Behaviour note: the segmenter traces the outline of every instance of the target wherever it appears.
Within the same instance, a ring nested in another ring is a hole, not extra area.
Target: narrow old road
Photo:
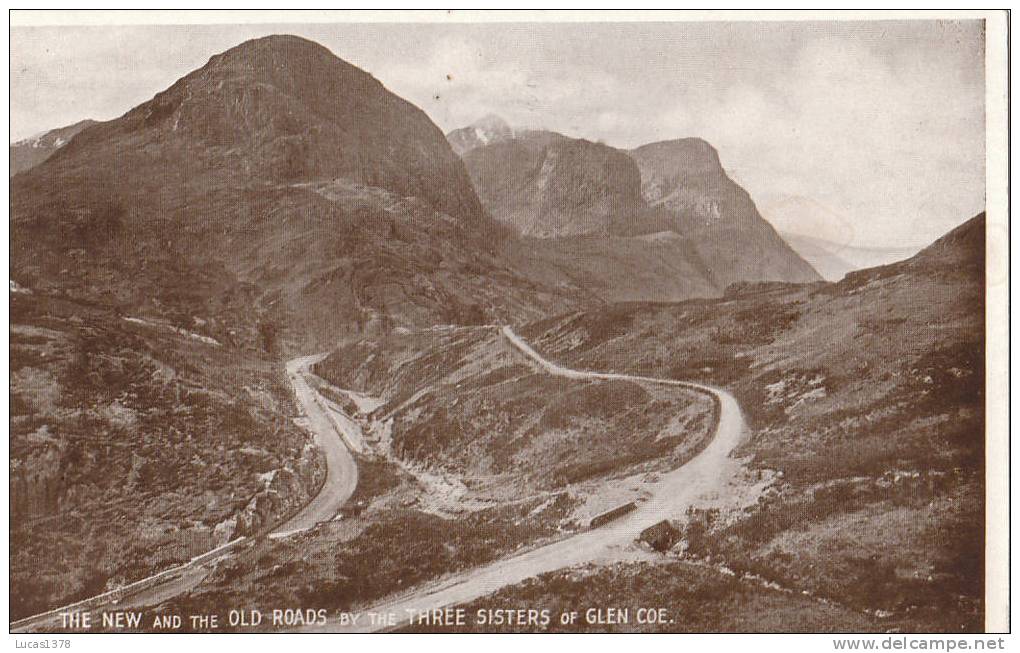
[[[407,624],[408,611],[417,612],[462,604],[543,573],[587,562],[610,561],[619,557],[643,529],[663,519],[680,517],[697,497],[720,490],[738,472],[739,464],[728,455],[741,441],[746,430],[739,405],[732,395],[721,389],[694,383],[632,375],[572,370],[545,359],[509,327],[503,327],[502,332],[509,342],[552,375],[580,380],[622,380],[690,388],[711,394],[718,400],[720,409],[718,424],[712,440],[704,450],[686,464],[662,476],[650,489],[651,497],[635,511],[605,526],[508,558],[462,573],[395,599],[366,608],[363,612],[390,613],[396,615],[400,624]],[[370,632],[392,627],[374,626],[363,616],[356,625],[344,626],[334,622],[311,630],[322,632]]]
[[[539,574],[579,564],[619,559],[643,529],[662,519],[680,517],[696,498],[722,489],[740,466],[728,455],[744,436],[744,422],[737,401],[724,390],[694,383],[632,375],[574,370],[546,360],[507,326],[501,332],[510,343],[552,375],[579,380],[623,380],[691,388],[714,395],[720,404],[719,420],[712,440],[702,452],[685,465],[663,475],[650,488],[650,498],[633,512],[605,526],[429,584],[400,597],[372,606],[369,611],[394,613],[405,624],[410,611],[417,612],[465,603]],[[358,426],[350,419],[331,419],[323,400],[307,381],[311,366],[324,356],[320,354],[295,359],[287,363],[287,372],[310,432],[327,459],[327,478],[319,494],[295,515],[274,529],[270,536],[285,536],[334,517],[357,485],[357,467],[348,447],[361,441],[361,433],[343,431]],[[120,608],[157,604],[193,588],[205,578],[218,558],[229,553],[230,547],[135,583],[144,589],[122,593],[111,593],[10,624],[12,633],[59,628],[61,610],[94,610],[115,604]],[[315,630],[327,632],[367,632],[384,628],[361,621],[351,627],[332,623]]]
[[[316,446],[322,451],[326,460],[327,474],[322,490],[299,512],[273,531],[274,536],[311,528],[320,522],[332,519],[355,490],[358,478],[357,466],[346,442],[361,442],[361,432],[345,433],[340,428],[358,429],[357,425],[351,420],[331,420],[318,394],[309,384],[306,377],[312,365],[324,358],[325,353],[293,359],[287,363],[287,373],[305,418],[307,428],[313,435]]]
[[[293,359],[287,363],[287,372],[307,429],[312,433],[316,446],[323,452],[327,467],[326,479],[318,494],[297,513],[272,530],[269,537],[279,537],[310,528],[321,522],[332,519],[355,490],[358,480],[356,463],[348,448],[348,443],[358,443],[362,440],[356,422],[341,415],[330,417],[322,399],[306,380],[312,365],[326,356],[325,353]],[[188,591],[199,585],[213,569],[217,560],[230,553],[234,546],[244,542],[242,537],[230,545],[198,557],[187,563],[134,582],[127,587],[10,623],[10,632],[51,631],[61,626],[61,612],[91,611],[114,605],[119,609],[155,605]]]

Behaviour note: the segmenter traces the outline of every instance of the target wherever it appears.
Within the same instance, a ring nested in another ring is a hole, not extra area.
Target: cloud
[[[945,231],[983,208],[984,158],[983,125],[983,88],[962,79],[943,55],[929,57],[909,49],[891,56],[877,51],[866,42],[844,37],[809,40],[796,49],[787,67],[773,67],[759,78],[683,98],[659,115],[660,122],[704,137],[719,148],[723,162],[756,199],[767,204],[792,196],[809,197],[865,226],[854,233],[858,244],[881,245],[931,239],[933,228]]]
[[[913,244],[931,240],[984,208],[983,35],[979,21],[835,21],[831,22],[710,23],[530,24],[206,26],[147,28],[12,29],[12,133],[15,137],[88,117],[111,118],[153,95],[215,54],[247,38],[280,31],[305,35],[373,74],[391,90],[422,108],[446,132],[494,112],[516,126],[543,127],[625,148],[659,140],[699,135],[717,147],[724,165],[761,205],[795,196],[807,197],[854,224],[860,244]]]
[[[620,87],[611,76],[597,71],[588,71],[583,75],[571,67],[541,65],[541,61],[526,61],[501,57],[498,47],[468,38],[454,38],[435,43],[427,57],[417,61],[394,62],[378,70],[377,75],[392,90],[423,107],[445,131],[469,124],[487,113],[497,113],[513,124],[524,127],[545,127],[593,137],[626,129],[624,117],[611,109]]]

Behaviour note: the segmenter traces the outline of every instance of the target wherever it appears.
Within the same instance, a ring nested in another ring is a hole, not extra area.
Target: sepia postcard
[[[83,633],[826,633],[829,648],[940,649],[932,635],[967,634],[954,648],[1000,648],[1009,629],[1007,11],[970,12],[14,11],[9,14],[9,637],[58,649]]]

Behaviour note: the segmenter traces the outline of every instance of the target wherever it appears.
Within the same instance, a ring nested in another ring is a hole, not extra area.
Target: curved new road
[[[399,624],[407,623],[408,611],[418,612],[465,603],[540,574],[588,562],[615,560],[643,529],[661,520],[680,516],[697,497],[722,489],[740,466],[728,455],[744,436],[744,423],[738,403],[727,391],[695,383],[623,374],[572,370],[545,359],[507,326],[501,332],[511,344],[552,375],[579,380],[621,380],[683,387],[711,394],[719,401],[719,418],[712,441],[688,463],[664,475],[650,487],[650,498],[624,517],[598,528],[456,575],[369,608],[373,612],[395,614]],[[307,380],[312,365],[325,356],[320,354],[293,359],[287,363],[287,372],[310,431],[326,458],[327,476],[319,493],[304,508],[275,528],[269,536],[284,536],[333,518],[357,486],[357,468],[349,449],[358,449],[362,434],[345,431],[358,428],[352,420],[331,418],[328,407]],[[230,552],[237,541],[180,566],[141,580],[125,588],[9,624],[12,633],[60,628],[60,612],[76,610],[93,610],[114,604],[119,608],[154,605],[194,588],[209,574],[215,561]],[[350,627],[333,623],[314,629],[329,632],[362,632],[392,628],[394,626],[374,626],[362,620]]]
[[[700,496],[721,490],[739,469],[739,464],[728,455],[741,441],[746,430],[739,405],[733,396],[724,390],[696,383],[631,375],[573,370],[546,360],[509,327],[502,327],[502,333],[511,344],[551,374],[576,380],[621,380],[683,387],[710,394],[718,400],[720,409],[715,433],[711,442],[689,462],[659,478],[650,489],[651,497],[633,512],[605,526],[480,567],[395,599],[372,606],[361,612],[389,613],[396,616],[398,627],[408,623],[409,611],[416,613],[465,603],[540,574],[588,562],[614,560],[636,539],[642,530],[664,519],[679,517]],[[323,632],[366,632],[395,628],[370,624],[363,615],[355,625],[345,626],[335,623],[311,629]]]
[[[316,445],[324,455],[327,468],[325,481],[317,494],[302,509],[269,532],[270,537],[283,536],[310,528],[321,522],[332,519],[355,490],[358,478],[356,463],[348,447],[357,450],[361,435],[355,422],[342,415],[331,417],[324,401],[308,382],[311,366],[328,354],[317,354],[293,359],[287,363],[287,373],[304,418],[306,427],[312,434]],[[195,588],[211,573],[216,561],[227,555],[246,538],[240,538],[228,544],[201,555],[182,565],[136,581],[125,587],[10,623],[10,632],[51,631],[61,627],[61,613],[95,610],[114,606],[118,609],[155,605]]]
[[[321,522],[332,519],[355,490],[358,479],[357,465],[350,451],[357,447],[352,443],[361,441],[360,433],[346,433],[336,420],[331,420],[319,394],[310,385],[307,380],[312,365],[324,358],[326,353],[293,359],[287,363],[287,373],[307,423],[307,429],[313,434],[315,445],[324,453],[327,469],[325,481],[319,493],[295,515],[273,530],[273,535],[282,535],[310,528]],[[358,429],[352,420],[343,420],[346,428]]]

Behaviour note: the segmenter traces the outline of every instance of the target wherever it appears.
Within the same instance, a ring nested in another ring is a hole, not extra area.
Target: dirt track
[[[696,498],[722,489],[738,470],[740,465],[728,455],[739,444],[745,433],[744,421],[737,400],[726,391],[699,384],[631,375],[573,370],[546,360],[508,327],[504,327],[502,333],[512,344],[551,374],[573,379],[624,380],[691,388],[715,395],[720,405],[719,419],[713,439],[702,452],[686,464],[662,476],[651,488],[651,497],[635,511],[603,527],[462,573],[404,596],[366,608],[363,612],[392,613],[398,615],[401,624],[407,624],[407,610],[422,611],[462,604],[543,573],[587,562],[619,559],[643,529],[663,519],[681,516]],[[364,615],[355,626],[342,626],[334,622],[312,630],[320,632],[370,632],[386,628],[367,623]]]
[[[309,367],[323,358],[322,354],[293,359],[287,363],[287,373],[307,422],[306,427],[313,434],[316,446],[324,453],[327,465],[327,475],[320,493],[299,512],[272,532],[277,535],[303,530],[334,517],[356,488],[358,477],[357,466],[345,442],[345,438],[354,442],[361,442],[361,432],[348,434],[338,433],[340,426],[354,429],[358,428],[351,419],[341,422],[330,419],[316,392],[307,382],[305,375],[310,373]]]
[[[277,537],[310,528],[318,523],[332,519],[355,490],[357,483],[357,466],[344,440],[360,441],[360,433],[339,433],[340,428],[358,428],[352,420],[330,420],[317,392],[310,386],[305,378],[313,364],[323,358],[325,353],[293,359],[287,363],[287,372],[306,421],[306,427],[312,432],[315,443],[324,454],[327,464],[327,475],[320,492],[296,514],[275,528],[269,537]],[[229,553],[229,547],[220,552],[134,582],[144,588],[118,597],[102,595],[78,604],[57,609],[11,623],[10,632],[25,632],[55,630],[62,623],[58,612],[66,609],[81,610],[93,610],[114,605],[119,609],[155,605],[188,591],[199,585],[213,569],[216,561]]]
[[[697,497],[720,490],[740,467],[728,454],[741,441],[745,428],[740,408],[733,396],[723,390],[693,383],[631,375],[571,370],[545,359],[507,326],[501,331],[508,341],[549,373],[571,379],[623,380],[691,388],[712,394],[720,403],[719,419],[713,439],[702,452],[686,464],[666,474],[650,487],[651,497],[631,513],[603,527],[462,573],[395,599],[370,607],[370,611],[395,613],[406,623],[406,610],[422,611],[464,603],[546,572],[588,562],[610,561],[621,558],[642,529],[663,519],[680,516]],[[357,467],[344,441],[361,435],[338,433],[315,392],[305,379],[311,365],[322,358],[322,354],[290,360],[287,365],[288,375],[315,441],[327,458],[327,477],[321,492],[298,513],[276,528],[271,535],[281,536],[308,528],[332,518],[353,492],[357,483]],[[120,608],[156,604],[197,586],[212,569],[215,558],[181,566],[179,574],[122,600]],[[58,615],[48,614],[11,626],[14,632],[56,628],[60,624]],[[368,632],[384,629],[363,621],[352,627],[331,623],[314,630],[322,632]]]

